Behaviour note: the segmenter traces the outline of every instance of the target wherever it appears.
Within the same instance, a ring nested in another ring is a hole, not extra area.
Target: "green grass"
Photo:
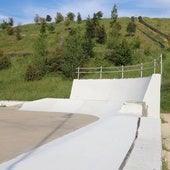
[[[0,100],[33,100],[46,97],[51,97],[64,98],[69,97],[70,92],[72,83],[72,80],[66,79],[61,73],[47,74],[42,80],[38,81],[28,82],[24,80],[24,75],[26,70],[26,66],[34,59],[32,55],[34,51],[34,46],[35,42],[39,35],[40,25],[33,24],[25,25],[21,26],[22,34],[22,38],[20,41],[16,40],[16,35],[9,36],[6,31],[0,31],[0,49],[6,54],[11,57],[12,66],[8,69],[0,71]],[[141,62],[145,63],[154,59],[158,59],[161,53],[163,53],[163,73],[161,93],[161,112],[170,112],[170,51],[166,49],[162,49],[154,42],[141,32],[138,29],[135,34],[135,37],[139,37],[141,44],[141,48],[137,50],[136,54],[133,58],[133,64],[137,64]],[[63,23],[59,24],[54,24],[55,28],[55,32],[51,34],[47,31],[47,47],[49,52],[55,51],[56,47],[58,43],[60,44],[69,32],[65,30],[66,27]],[[96,44],[94,48],[95,56],[94,58],[91,58],[87,66],[92,67],[101,67],[99,66],[107,67],[114,66],[113,63],[106,60],[106,55],[108,52],[106,45],[102,45]],[[170,31],[169,27],[170,23],[170,19],[159,18],[144,18],[145,21],[159,29],[169,35],[170,35]],[[121,32],[121,39],[126,38],[130,42],[132,42],[134,37],[128,37],[126,32],[126,28],[130,18],[123,17],[118,19],[122,27]],[[144,31],[148,34],[165,44],[166,48],[167,45],[164,39],[160,36],[149,30],[142,25],[136,22],[138,27]],[[73,23],[69,27],[79,27],[83,34],[85,30],[85,21],[81,24]],[[109,34],[110,19],[104,19],[99,22],[105,25],[106,31]],[[102,78],[120,78],[122,74],[118,73],[113,75],[108,74],[104,74]],[[137,72],[131,72],[123,76],[126,77],[136,77],[141,74]],[[93,75],[84,75],[83,78],[99,78],[99,74],[95,74]],[[147,72],[144,72],[143,76],[147,76],[151,74]]]
[[[6,70],[0,71],[0,93],[1,99],[12,100],[32,100],[42,98],[50,97],[65,98],[69,97],[70,92],[72,83],[72,81],[68,80],[62,76],[56,73],[57,74],[49,74],[45,76],[42,80],[38,81],[28,82],[24,80],[24,75],[26,68],[27,62],[28,64],[31,60],[31,56],[29,56],[24,58],[20,57],[13,57],[12,60],[12,64],[11,68]]]

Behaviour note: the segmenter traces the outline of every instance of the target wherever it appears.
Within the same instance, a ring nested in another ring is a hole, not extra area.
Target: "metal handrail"
[[[144,63],[133,65],[125,66],[111,67],[96,67],[82,68],[78,67],[76,72],[78,80],[80,78],[80,74],[99,74],[100,79],[102,79],[103,74],[116,73],[121,73],[121,78],[124,78],[124,74],[128,72],[135,72],[139,71],[140,73],[140,77],[143,77],[143,71],[148,70],[149,70],[153,69],[153,73],[156,73],[156,69],[160,64],[160,73],[162,76],[162,53],[160,56],[160,62],[158,63],[156,59],[150,62]],[[114,70],[115,69],[117,70]],[[87,71],[88,70],[90,71]]]

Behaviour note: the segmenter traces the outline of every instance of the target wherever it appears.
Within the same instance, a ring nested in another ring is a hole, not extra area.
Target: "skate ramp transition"
[[[146,170],[150,169],[161,170],[161,148],[160,115],[160,90],[161,74],[154,74],[150,77],[140,78],[122,79],[74,80],[73,83],[71,93],[69,99],[63,99],[47,98],[29,102],[25,102],[19,110],[34,111],[40,111],[57,112],[84,114],[87,114],[99,117],[99,120],[89,125],[53,141],[27,153],[25,153],[9,161],[5,162],[0,165],[0,170],[35,170],[39,169],[44,170],[99,170],[119,170],[123,169],[130,170]]]
[[[144,78],[124,79],[103,79],[93,80],[95,79],[87,80],[74,80],[73,83],[71,92],[70,99],[63,99],[47,98],[29,102],[27,102],[22,106],[20,110],[37,111],[62,112],[71,113],[88,114],[93,115],[99,117],[106,117],[112,114],[117,113],[126,102],[132,102],[137,104],[143,102],[144,96],[145,98],[148,86],[153,78],[154,77],[148,77]]]

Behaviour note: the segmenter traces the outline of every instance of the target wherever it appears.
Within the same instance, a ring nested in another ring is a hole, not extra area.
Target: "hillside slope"
[[[47,97],[68,97],[70,92],[72,81],[63,76],[61,73],[48,73],[42,80],[30,82],[25,82],[24,77],[26,67],[30,62],[34,60],[33,55],[35,42],[39,35],[40,25],[32,24],[21,26],[21,30],[22,40],[17,40],[15,35],[9,36],[5,30],[0,30],[0,50],[4,52],[4,54],[10,57],[12,64],[10,68],[0,71],[0,100],[32,100]],[[162,96],[161,101],[162,111],[166,112],[170,111],[170,73],[170,51],[165,48],[160,48],[160,45],[147,36],[147,34],[159,41],[166,46],[166,41],[159,35],[155,33],[141,25],[142,24],[137,23],[137,29],[134,37],[128,36],[126,31],[130,18],[119,18],[118,20],[122,27],[121,32],[121,39],[127,39],[127,41],[132,42],[134,38],[139,38],[140,42],[140,49],[138,49],[133,59],[134,64],[141,62],[145,62],[152,61],[152,59],[158,59],[161,53],[163,53],[163,68],[162,91]],[[64,23],[58,24],[53,23],[55,30],[52,34],[47,31],[47,39],[46,43],[47,47],[49,53],[54,52],[58,43],[62,43],[64,39],[68,34],[67,28]],[[96,42],[94,49],[95,54],[94,58],[91,58],[87,66],[111,66],[114,64],[105,59],[106,58],[108,51],[106,44],[97,44]],[[170,23],[170,19],[146,18],[145,19],[146,22],[155,27],[166,34],[170,35],[170,31],[169,27]],[[103,19],[99,22],[104,25],[108,36],[109,36],[110,19]],[[74,28],[79,27],[82,32],[86,31],[85,30],[85,22],[78,24],[74,22],[69,26]],[[138,30],[141,29],[142,31]]]

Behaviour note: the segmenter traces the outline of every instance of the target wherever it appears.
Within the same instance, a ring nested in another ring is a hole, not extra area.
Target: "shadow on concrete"
[[[53,130],[46,136],[34,147],[33,147],[31,151],[25,154],[18,160],[10,165],[7,169],[8,170],[13,170],[16,166],[17,165],[23,161],[24,160],[31,156],[37,149],[39,147],[44,144],[45,144],[46,141],[57,131],[73,116],[73,114],[67,114],[65,119]]]

